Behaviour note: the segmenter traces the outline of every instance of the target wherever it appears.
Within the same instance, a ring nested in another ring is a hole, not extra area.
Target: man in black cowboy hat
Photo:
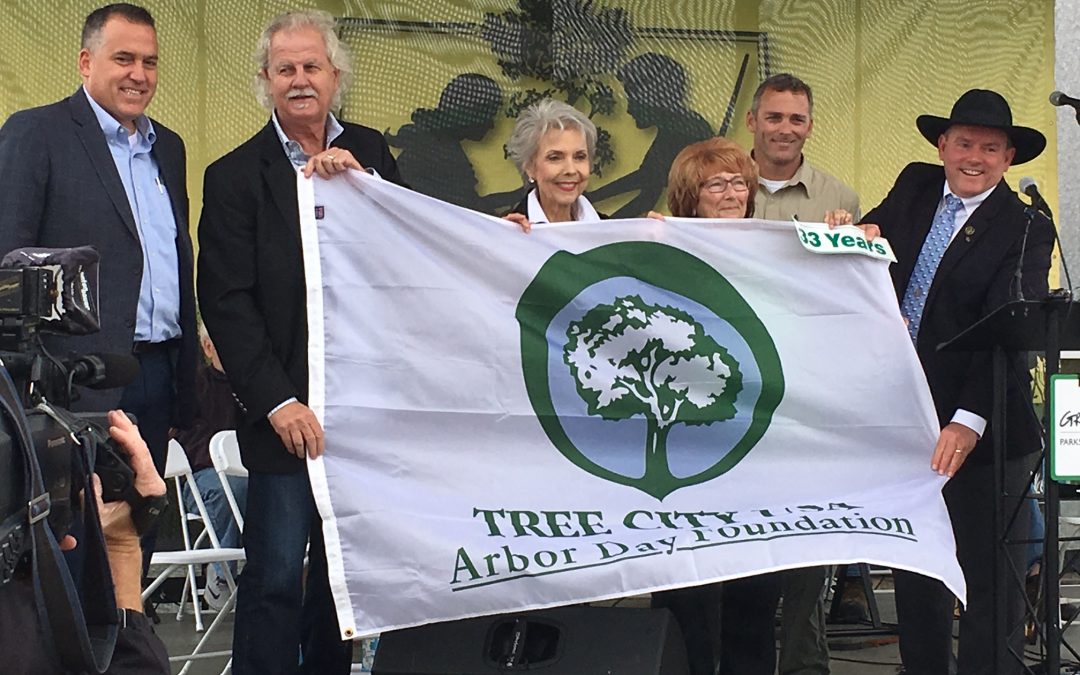
[[[1025,212],[1025,205],[1002,178],[1009,166],[1033,160],[1045,148],[1046,138],[1037,130],[1013,125],[1007,101],[994,91],[970,90],[958,99],[948,119],[923,114],[916,120],[920,133],[937,147],[943,166],[915,162],[904,168],[884,201],[864,217],[863,223],[876,223],[893,246],[899,261],[891,269],[895,290],[931,389],[942,429],[930,462],[931,469],[950,478],[943,491],[953,525],[958,557],[967,581],[967,605],[960,621],[958,673],[993,673],[993,559],[996,542],[993,527],[994,494],[993,487],[992,370],[990,353],[937,352],[935,347],[1015,296],[1020,283],[1025,298],[1043,298],[1048,292],[1047,277],[1054,236],[1050,222]],[[945,675],[951,669],[953,598],[941,582],[918,574],[894,570],[901,654],[908,675]],[[1040,443],[1037,418],[1030,413],[1030,382],[1024,354],[1009,354],[1006,438],[1006,489],[1013,494],[1021,494]],[[1008,626],[1013,627],[1024,609],[1020,588],[1007,595]],[[1022,547],[1012,547],[1018,568],[1024,569]],[[1019,661],[1004,672],[1021,671]],[[1012,647],[1022,654],[1019,640]]]

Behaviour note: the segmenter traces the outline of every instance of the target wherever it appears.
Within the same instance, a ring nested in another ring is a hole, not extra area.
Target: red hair
[[[741,174],[749,189],[745,217],[751,217],[754,210],[754,200],[758,187],[758,174],[756,165],[748,153],[734,141],[721,137],[716,137],[688,145],[677,155],[669,171],[667,193],[667,204],[672,215],[678,217],[695,217],[701,187],[706,178],[721,172]]]

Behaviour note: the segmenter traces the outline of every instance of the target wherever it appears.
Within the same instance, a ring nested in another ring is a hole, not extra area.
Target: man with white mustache
[[[140,375],[127,388],[85,392],[73,408],[101,412],[118,406],[135,415],[159,473],[163,472],[170,427],[186,426],[194,410],[194,375],[197,353],[192,247],[188,227],[185,148],[180,136],[144,114],[156,91],[159,58],[154,18],[142,7],[121,3],[104,6],[86,16],[77,64],[83,84],[72,96],[50,105],[14,113],[0,130],[0,255],[20,246],[59,248],[93,245],[100,253],[99,282],[101,331],[87,336],[45,335],[45,344],[56,356],[91,352],[134,353],[140,365]],[[147,555],[152,542],[144,540]]]
[[[323,428],[308,405],[306,293],[296,181],[297,171],[329,178],[350,169],[370,169],[386,180],[401,183],[396,164],[380,132],[340,121],[333,114],[351,75],[349,55],[335,33],[333,17],[321,11],[295,11],[274,17],[261,35],[257,54],[260,101],[271,111],[271,119],[255,136],[211,165],[205,173],[203,210],[199,226],[200,247],[198,288],[203,318],[243,411],[237,434],[244,464],[249,471],[247,514],[243,536],[248,561],[239,579],[232,666],[235,675],[290,673],[344,674],[350,671],[352,642],[342,642],[329,586],[321,525],[307,475],[307,461],[324,453]],[[310,540],[308,572],[304,583],[304,556]]]
[[[1026,207],[1002,177],[1010,166],[1032,160],[1045,149],[1046,137],[1035,129],[1014,125],[1008,102],[997,92],[975,89],[958,98],[948,118],[922,114],[915,122],[922,136],[937,148],[942,166],[916,162],[905,167],[882,203],[864,216],[863,222],[877,224],[899,259],[890,269],[900,306],[933,396],[942,431],[934,448],[927,448],[930,470],[950,477],[943,490],[956,541],[956,554],[967,582],[967,604],[960,620],[957,675],[1021,673],[1023,664],[1012,657],[1002,670],[995,669],[993,561],[1001,534],[994,532],[994,489],[994,433],[1004,433],[1007,509],[1023,496],[1036,453],[1041,449],[1039,422],[1031,410],[1031,392],[1026,353],[1008,353],[1006,428],[992,429],[992,370],[990,352],[938,351],[936,347],[1016,296],[1021,277],[1023,298],[1045,299],[1054,235],[1051,222]],[[894,570],[901,657],[908,675],[944,675],[950,671],[954,598],[940,581],[906,571]],[[1023,587],[1009,583],[1005,589],[1006,624],[1013,653],[1023,655],[1023,630],[1014,630],[1023,612]],[[1013,541],[1024,541],[1029,517],[1020,513],[1007,537]],[[1009,546],[1013,569],[1026,570],[1025,547]]]

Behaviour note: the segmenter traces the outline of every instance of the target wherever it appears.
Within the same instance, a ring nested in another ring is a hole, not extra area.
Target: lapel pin
[[[967,225],[964,230],[965,235],[970,238],[970,236],[974,234],[975,230],[974,226],[970,225]]]

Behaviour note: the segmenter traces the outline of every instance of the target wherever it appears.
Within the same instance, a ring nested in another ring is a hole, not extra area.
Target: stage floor
[[[832,675],[892,675],[898,671],[900,664],[899,653],[895,635],[873,635],[847,636],[842,633],[854,627],[846,624],[829,624],[829,637]],[[202,635],[195,633],[192,617],[186,613],[180,622],[175,621],[176,605],[161,605],[158,611],[161,622],[155,628],[166,644],[171,655],[190,652]],[[887,624],[895,621],[895,606],[889,577],[876,578],[877,588],[875,593],[883,620]],[[230,646],[233,620],[231,615],[219,628],[209,646],[208,651],[228,650]],[[226,662],[226,656],[196,662],[188,672],[194,675],[220,674]],[[1080,607],[1080,577],[1066,579],[1067,584],[1062,594],[1076,599]],[[1080,652],[1080,618],[1066,632],[1066,639]],[[621,604],[625,606],[648,606],[647,597],[625,599]],[[354,673],[366,672],[360,668],[360,650],[358,645],[355,654]],[[1075,661],[1066,648],[1062,648],[1062,662]],[[1035,656],[1035,646],[1029,646],[1028,655]],[[180,664],[176,664],[172,672],[179,672]],[[1062,673],[1072,672],[1063,668]]]

